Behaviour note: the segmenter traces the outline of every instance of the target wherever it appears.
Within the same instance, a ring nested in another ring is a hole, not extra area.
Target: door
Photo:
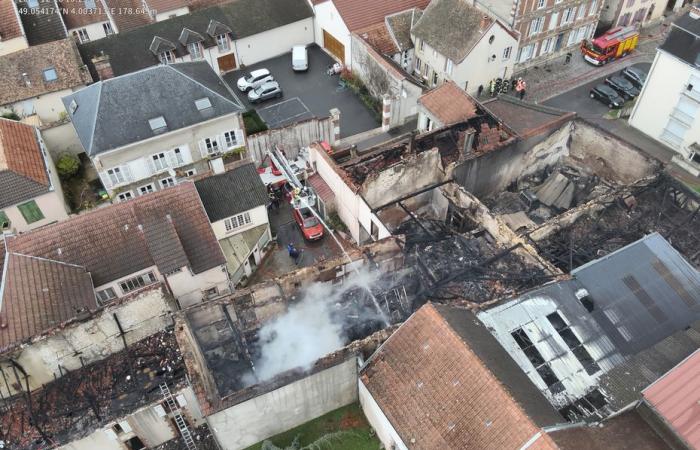
[[[236,62],[235,55],[232,53],[227,55],[222,56],[217,59],[220,72],[227,72],[236,69]]]
[[[562,44],[564,36],[563,32],[562,34],[561,32],[556,38],[554,50],[555,52],[561,49]]]
[[[324,48],[337,58],[340,62],[344,64],[344,60],[345,52],[344,45],[338,40],[325,30],[323,30],[323,44]]]

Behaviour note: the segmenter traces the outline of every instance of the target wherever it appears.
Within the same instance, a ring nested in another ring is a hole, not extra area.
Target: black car
[[[598,100],[605,104],[610,108],[618,108],[622,106],[625,100],[613,89],[607,85],[603,84],[599,84],[593,88],[590,92],[590,97]]]
[[[622,76],[628,80],[637,88],[641,90],[646,80],[647,76],[647,72],[641,69],[631,66],[624,69],[621,73]]]
[[[606,84],[607,84],[615,90],[623,97],[626,99],[630,99],[634,98],[640,94],[640,90],[635,87],[630,81],[623,77],[618,75],[612,75],[605,79]]]

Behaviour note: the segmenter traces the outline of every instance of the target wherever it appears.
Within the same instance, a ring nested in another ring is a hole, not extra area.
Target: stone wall
[[[247,145],[248,157],[252,158],[259,165],[267,155],[267,151],[277,146],[284,150],[286,157],[290,160],[296,159],[301,148],[308,147],[311,143],[319,141],[327,141],[330,145],[335,145],[335,137],[333,120],[331,116],[321,118],[314,118],[298,122],[283,128],[273,129],[251,135],[247,137]]]

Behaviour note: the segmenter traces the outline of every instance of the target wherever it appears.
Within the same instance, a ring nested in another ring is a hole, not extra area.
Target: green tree
[[[80,167],[80,163],[79,159],[76,155],[69,153],[64,153],[59,156],[57,161],[56,166],[59,176],[64,179],[68,179],[74,176],[79,171]]]

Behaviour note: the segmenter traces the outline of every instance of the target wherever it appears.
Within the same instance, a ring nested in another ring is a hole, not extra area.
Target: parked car
[[[625,100],[612,88],[605,84],[599,84],[590,91],[590,96],[592,99],[596,99],[607,105],[610,108],[618,108],[622,106]]]
[[[324,234],[323,226],[317,218],[311,211],[309,208],[302,208],[296,209],[293,209],[293,216],[303,235],[306,240],[317,240],[322,238]]]
[[[641,69],[631,66],[624,69],[621,73],[622,76],[628,80],[637,88],[641,90],[646,80],[647,76],[647,72]]]
[[[294,71],[304,71],[308,70],[308,56],[307,47],[300,45],[292,47],[292,67]]]
[[[606,78],[605,82],[616,91],[625,99],[630,99],[634,98],[640,94],[640,90],[635,87],[630,81],[623,77],[618,75],[613,75]]]
[[[283,94],[281,89],[278,83],[274,81],[270,81],[263,84],[252,90],[248,94],[248,98],[251,103],[256,103],[272,98],[280,98]]]
[[[253,71],[246,75],[238,79],[237,86],[242,92],[246,92],[251,89],[254,89],[267,82],[274,81],[273,77],[267,69],[259,69]]]

